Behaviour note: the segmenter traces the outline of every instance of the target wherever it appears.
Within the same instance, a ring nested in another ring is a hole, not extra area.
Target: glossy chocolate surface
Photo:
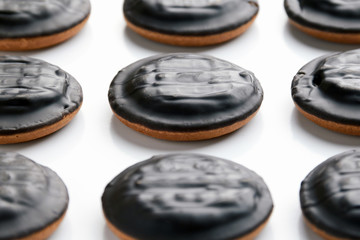
[[[360,239],[360,213],[359,209],[360,205],[360,151],[356,150],[352,150],[337,155],[330,158],[318,166],[306,177],[302,183],[300,193],[301,206],[303,213],[308,220],[318,228],[330,234],[343,239]]]
[[[285,0],[285,9],[290,19],[304,26],[324,31],[344,33],[358,33],[360,30],[360,4],[358,0]]]
[[[264,181],[255,173],[239,164],[211,156],[196,154],[173,154],[169,155],[158,155],[130,167],[121,173],[107,185],[102,198],[103,208],[106,218],[117,228],[122,232],[137,239],[158,240],[179,239],[196,240],[218,240],[233,239],[248,234],[265,222],[270,215],[273,207],[271,196]]]
[[[210,35],[232,30],[237,28],[250,21],[259,11],[257,0],[125,0],[123,8],[126,19],[139,27],[149,30],[168,34],[181,35]]]
[[[90,4],[89,0],[11,0],[0,0],[0,40],[3,38],[11,38],[30,37],[50,35],[64,31],[73,27],[83,21],[90,14]]]
[[[353,50],[345,52],[332,54],[320,57],[312,61],[299,70],[294,79],[292,85],[292,95],[294,102],[304,110],[311,114],[326,120],[345,124],[360,125],[360,62],[360,50]]]
[[[0,56],[0,135],[4,135],[30,131],[55,123],[63,119],[63,117],[73,112],[78,109],[82,101],[82,92],[81,87],[77,81],[69,74],[58,67],[37,59],[25,57],[7,56]]]
[[[195,54],[178,53],[153,56],[134,63],[120,71],[112,82],[109,91],[109,101],[112,108],[115,113],[128,121],[140,124],[152,129],[174,131],[193,131],[214,129],[227,126],[248,117],[259,108],[263,98],[263,92],[259,82],[251,72],[225,61],[209,56]]]
[[[0,240],[17,239],[31,234],[41,230],[57,220],[64,214],[67,208],[69,200],[67,190],[63,182],[53,171],[46,167],[40,165],[21,155],[13,153],[0,153]]]

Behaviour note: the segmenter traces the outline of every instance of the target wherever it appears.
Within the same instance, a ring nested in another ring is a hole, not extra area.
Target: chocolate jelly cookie
[[[322,56],[313,60],[304,66],[295,76],[292,83],[292,96],[298,110],[308,118],[323,127],[342,133],[354,135],[360,135],[360,113],[358,110],[360,106],[360,89],[359,85],[360,73],[360,50],[349,51]]]
[[[285,9],[290,21],[290,23],[302,31],[315,37],[330,41],[345,43],[360,43],[360,4],[358,1],[340,0],[285,0]]]
[[[163,43],[184,46],[202,46],[216,44],[224,42],[234,38],[246,31],[256,18],[259,8],[257,0],[179,0],[125,0],[123,8],[125,18],[129,27],[139,34],[149,39]]]
[[[253,73],[226,61],[205,55],[182,53],[158,55],[143,59],[130,65],[119,72],[111,83],[109,91],[109,102],[114,113],[124,124],[147,135],[162,139],[181,141],[202,140],[217,137],[234,131],[246,124],[255,114],[260,107],[263,97],[263,92],[259,82]]]
[[[42,137],[54,132],[63,127],[74,117],[79,110],[82,102],[82,92],[81,87],[77,81],[69,74],[58,67],[38,59],[26,57],[4,56],[0,56],[0,144],[14,143],[27,141]]]
[[[119,238],[129,240],[135,239],[140,240],[180,240],[184,239],[191,240],[222,240],[235,239],[239,240],[252,239],[258,234],[265,225],[271,214],[273,207],[271,195],[264,181],[257,174],[241,165],[233,162],[212,156],[196,154],[172,154],[168,155],[159,155],[129,167],[112,180],[106,187],[102,197],[103,210],[109,227]]]
[[[0,155],[0,239],[5,240],[10,240],[14,239],[21,240],[40,240],[47,239],[56,229],[64,217],[67,209],[69,199],[67,190],[64,184],[57,174],[48,168],[40,165],[25,157],[19,154],[2,152]]]
[[[360,202],[360,152],[357,150],[352,150],[334,156],[328,159],[319,165],[313,170],[309,174],[303,181],[301,185],[300,198],[302,211],[306,221],[311,228],[318,234],[325,239],[334,240],[341,240],[360,239],[360,214],[359,210]]]
[[[66,40],[73,36],[80,31],[85,24],[90,14],[90,4],[89,0],[4,0],[0,0],[0,50],[11,51],[17,51],[37,49],[51,46],[57,44]]]

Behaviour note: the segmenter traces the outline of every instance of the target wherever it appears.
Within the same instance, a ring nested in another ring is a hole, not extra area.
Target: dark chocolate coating
[[[259,82],[251,72],[223,60],[204,55],[181,53],[174,53],[149,57],[134,63],[120,71],[111,83],[109,91],[109,101],[112,108],[115,113],[128,121],[140,124],[152,129],[183,132],[215,129],[224,127],[247,118],[259,108],[263,98],[263,92]]]
[[[290,19],[304,26],[322,31],[342,33],[356,33],[360,32],[360,3],[356,0],[285,0],[285,9]]]
[[[79,108],[82,101],[82,92],[81,87],[77,81],[69,74],[58,67],[37,59],[27,57],[7,56],[0,56],[0,135],[7,135],[35,130],[45,126],[53,124],[61,120],[67,115],[73,112]]]
[[[360,125],[360,110],[359,112],[360,103],[360,50],[353,50],[340,53],[335,53],[317,58],[305,65],[295,76],[292,83],[292,96],[295,103],[305,111],[320,118],[330,121],[345,124],[356,125]]]
[[[69,199],[66,187],[62,181],[55,172],[46,167],[42,166],[19,154],[11,153],[0,153],[0,239],[5,240],[21,238],[42,230],[52,223],[60,219],[67,209]]]
[[[209,35],[221,33],[238,28],[248,22],[255,17],[258,12],[259,8],[256,0],[125,0],[123,8],[125,18],[132,23],[142,28],[149,30],[167,34],[182,35]]]
[[[304,180],[301,185],[300,196],[301,206],[304,216],[313,224],[318,228],[330,234],[339,238],[354,239],[360,239],[360,150],[352,150],[334,156],[325,161],[315,168]]]
[[[171,154],[169,155],[158,155],[130,167],[121,173],[108,184],[102,197],[103,210],[108,221],[114,225],[120,231],[132,237],[142,240],[180,240],[184,239],[191,240],[218,240],[233,239],[248,234],[266,221],[270,215],[273,207],[271,195],[264,181],[255,173],[239,164],[212,156],[196,154]]]
[[[3,38],[17,38],[43,36],[55,34],[69,29],[77,25],[84,20],[90,13],[90,4],[89,0],[11,0],[0,0],[0,40]]]

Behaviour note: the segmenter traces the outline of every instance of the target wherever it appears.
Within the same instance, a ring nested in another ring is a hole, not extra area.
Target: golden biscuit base
[[[166,34],[148,30],[137,26],[132,23],[125,18],[127,23],[128,27],[140,35],[148,39],[158,42],[166,44],[179,46],[190,47],[196,47],[213,45],[222,43],[230,40],[240,35],[246,31],[254,21],[257,15],[254,15],[250,21],[237,28],[233,30],[222,33],[210,35],[200,36],[189,36]]]
[[[308,119],[320,126],[333,131],[345,134],[359,136],[360,134],[360,126],[344,124],[339,123],[323,119],[315,116],[307,112],[302,109],[296,104],[295,105],[301,114],[302,114]]]
[[[255,112],[245,119],[225,127],[209,130],[198,131],[190,132],[176,132],[157,130],[151,129],[139,124],[130,122],[123,118],[118,115],[114,112],[115,115],[122,123],[136,131],[152,137],[165,140],[178,141],[193,141],[204,140],[218,137],[232,132],[237,130],[246,124],[255,116],[259,109],[258,108]]]
[[[304,32],[314,37],[324,40],[332,42],[342,43],[351,44],[356,44],[360,43],[360,33],[340,33],[323,31],[308,27],[302,25],[290,19],[289,18],[289,22],[294,26],[303,32]]]
[[[318,228],[314,225],[304,216],[304,220],[305,222],[313,231],[324,239],[327,240],[351,240],[353,239],[346,238],[342,238],[336,237],[327,233],[327,232]]]
[[[48,238],[58,227],[60,223],[61,223],[65,216],[66,210],[61,217],[57,220],[49,225],[43,229],[39,231],[24,237],[20,238],[16,238],[16,240],[44,240]]]
[[[80,109],[81,105],[75,110],[75,111],[65,116],[59,121],[55,123],[32,131],[26,132],[7,135],[0,135],[0,144],[8,144],[25,142],[37,139],[48,135],[62,128],[70,122]]]
[[[259,226],[251,232],[239,238],[233,239],[236,240],[253,240],[261,231],[265,226],[269,220],[271,213],[268,218]],[[119,239],[124,240],[142,240],[140,239],[136,239],[118,230],[105,216],[106,222],[109,228]]]
[[[12,38],[0,38],[0,51],[25,51],[38,49],[45,48],[58,44],[67,40],[75,35],[83,28],[89,17],[89,14],[83,21],[71,28],[67,30],[62,32],[49,35],[42,36],[36,37]]]

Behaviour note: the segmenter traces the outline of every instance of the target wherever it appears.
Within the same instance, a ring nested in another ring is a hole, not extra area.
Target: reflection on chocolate
[[[25,57],[1,56],[0,61],[0,134],[9,134],[26,129],[31,129],[40,127],[62,119],[66,115],[76,110],[82,102],[82,92],[80,86],[73,77],[58,67],[37,59]]]
[[[345,18],[350,17],[360,17],[359,8],[360,10],[360,2],[357,0],[315,0],[317,1],[311,0],[302,0],[300,1],[300,5],[303,9],[310,8],[325,13],[332,14],[336,16],[340,16]]]
[[[40,61],[34,62],[27,60],[13,61],[2,58],[3,62],[0,66],[0,112],[15,112],[32,111],[36,110],[44,105],[47,105],[59,100],[64,102],[64,104],[69,105],[70,101],[66,97],[66,91],[68,83],[68,77],[64,71],[53,65],[43,65]]]
[[[303,213],[308,220],[318,228],[326,232],[331,235],[344,239],[360,239],[360,213],[359,209],[360,205],[360,152],[357,150],[352,150],[337,155],[330,158],[318,166],[306,177],[302,183],[300,193],[301,206]]]
[[[358,109],[360,105],[360,50],[352,50],[345,52],[332,54],[320,57],[312,61],[299,70],[294,79],[292,85],[292,94],[294,102],[305,111],[311,114],[327,120],[345,124],[360,125],[360,113]]]
[[[0,153],[0,239],[15,239],[23,237],[35,232],[39,231],[60,218],[65,213],[68,203],[68,196],[66,188],[62,181],[53,171],[34,162],[21,155],[13,153]]]
[[[115,113],[131,122],[138,123],[153,129],[177,131],[190,131],[214,129],[227,126],[248,117],[258,109],[262,101],[263,92],[259,82],[251,72],[225,61],[208,56],[195,54],[175,53],[155,56],[141,60],[120,71],[111,84],[109,92],[109,102]]]
[[[36,0],[2,0],[0,3],[0,19],[4,21],[9,21],[14,23],[18,22],[19,23],[30,23],[34,19],[43,19],[51,17],[53,15],[59,14],[62,10],[67,8],[69,4],[69,1],[63,0],[54,0],[50,1]]]
[[[215,0],[208,0],[188,1],[166,0],[150,0],[146,1],[141,2],[145,12],[156,17],[177,20],[181,19],[185,20],[190,18],[194,20],[197,19],[201,19],[211,17],[218,14],[231,2],[235,2],[232,0],[225,0],[221,1]]]
[[[258,10],[257,0],[189,0],[125,0],[124,5],[124,12],[125,18],[134,24],[145,29],[157,31],[170,34],[189,35],[206,35],[219,33],[235,29],[248,22],[257,14]]]
[[[49,35],[64,31],[78,24],[88,16],[90,12],[90,4],[88,0],[46,0],[48,1],[40,0],[0,0],[0,38],[10,38],[39,36]]]
[[[105,216],[111,223],[121,231],[137,239],[187,239],[191,240],[204,239],[213,240],[232,239],[249,233],[265,222],[272,210],[272,200],[269,192],[263,180],[253,172],[246,168],[233,162],[211,156],[195,154],[174,154],[170,155],[159,155],[130,167],[124,171],[108,184],[102,198]]]
[[[285,0],[285,9],[289,17],[296,22],[300,24],[308,27],[326,31],[345,33],[360,32],[360,3],[356,0]]]

